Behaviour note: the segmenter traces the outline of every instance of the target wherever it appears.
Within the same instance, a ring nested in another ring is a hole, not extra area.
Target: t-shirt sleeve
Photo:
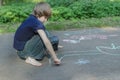
[[[38,32],[36,31],[40,29],[45,30],[45,29],[44,25],[40,22],[36,21],[38,22],[35,22],[34,26],[35,25],[33,28],[33,30],[36,34]]]

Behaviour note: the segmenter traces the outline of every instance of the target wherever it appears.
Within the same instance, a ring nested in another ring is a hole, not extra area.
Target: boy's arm
[[[47,36],[46,37],[46,33],[42,30],[37,30],[38,33],[42,39],[46,47],[50,53],[50,55],[51,55],[53,59],[55,64],[60,64],[60,61],[57,57],[54,50],[53,49],[52,45],[49,40]]]

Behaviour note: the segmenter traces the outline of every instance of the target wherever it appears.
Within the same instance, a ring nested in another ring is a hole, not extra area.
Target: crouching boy
[[[39,3],[35,6],[31,15],[24,21],[22,23],[17,30],[14,37],[14,45],[13,45],[16,50],[17,50],[17,53],[19,57],[25,60],[25,62],[31,64],[35,66],[40,66],[43,64],[38,61],[39,60],[43,59],[44,56],[50,57],[51,56],[55,64],[61,64],[61,62],[56,55],[55,50],[59,49],[58,48],[58,41],[59,41],[57,37],[55,36],[51,36],[53,37],[48,36],[48,32],[47,32],[45,27],[43,23],[47,21],[47,19],[51,16],[51,12],[50,5],[48,3],[44,2],[41,2]]]

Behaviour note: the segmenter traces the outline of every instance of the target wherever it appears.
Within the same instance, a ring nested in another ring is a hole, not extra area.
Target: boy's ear
[[[34,15],[38,18],[39,18],[39,15]]]
[[[37,18],[40,18],[38,17],[40,16],[36,15]]]

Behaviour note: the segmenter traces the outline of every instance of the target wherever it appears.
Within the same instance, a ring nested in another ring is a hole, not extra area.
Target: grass
[[[0,26],[0,33],[9,33],[17,31],[16,30],[20,24],[21,23],[1,23]]]
[[[61,21],[57,21],[53,22],[49,21],[46,23],[45,24],[46,28],[49,30],[67,30],[76,29],[91,28],[100,27],[98,28],[107,27],[120,27],[119,24],[120,26],[120,17],[109,17],[105,18],[101,18],[99,19],[97,18],[98,19],[94,18],[81,20],[75,20],[69,21],[71,20]],[[21,23],[1,23],[0,26],[0,33],[8,33],[15,32],[18,27],[20,24]]]
[[[47,28],[50,30],[62,30],[77,29],[89,28],[93,28],[98,27],[96,28],[100,27],[98,28],[107,27],[119,27],[120,23],[120,17],[109,17],[105,18],[101,18],[99,19],[97,18],[98,19],[94,18],[81,20],[68,21],[50,22],[46,24]]]

